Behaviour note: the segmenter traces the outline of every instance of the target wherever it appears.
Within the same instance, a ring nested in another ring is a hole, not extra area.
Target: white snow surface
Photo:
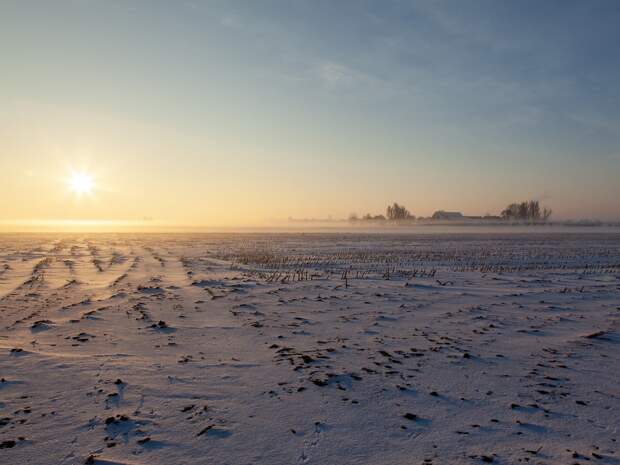
[[[620,464],[620,234],[421,234],[2,235],[0,243],[0,464],[104,464],[149,465],[197,464],[268,465],[335,464]]]

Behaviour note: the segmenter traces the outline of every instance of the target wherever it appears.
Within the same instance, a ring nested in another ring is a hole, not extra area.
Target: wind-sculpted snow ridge
[[[620,234],[550,234],[498,235],[214,234],[210,235],[118,235],[0,236],[0,463],[41,465],[300,464],[620,464],[618,437],[620,402]]]

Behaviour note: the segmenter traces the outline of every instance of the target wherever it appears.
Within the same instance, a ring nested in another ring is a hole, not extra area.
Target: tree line
[[[541,206],[538,200],[530,200],[517,203],[510,203],[501,213],[501,218],[508,221],[534,222],[546,222],[551,216],[553,210]],[[367,221],[384,221],[388,220],[392,221],[413,220],[417,218],[404,206],[395,202],[391,205],[387,205],[386,214],[373,215],[369,213],[360,218],[354,213],[349,216],[350,221],[366,220]],[[481,217],[462,217],[473,219],[485,219]],[[492,218],[488,216],[484,218]]]
[[[393,221],[400,220],[415,220],[416,217],[410,213],[410,211],[404,206],[394,202],[392,205],[388,205],[386,209],[386,215],[378,214],[380,215],[373,215],[369,213],[361,217],[361,221],[362,220],[377,220],[382,221],[389,220]],[[355,221],[360,220],[360,218],[354,213],[349,216],[349,221]]]
[[[544,222],[548,220],[552,214],[552,210],[547,208],[541,208],[539,201],[532,200],[528,201],[524,201],[520,203],[513,203],[507,206],[501,213],[501,217],[506,220],[517,221]]]

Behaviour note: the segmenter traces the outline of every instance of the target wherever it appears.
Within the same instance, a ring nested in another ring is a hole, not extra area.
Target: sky
[[[346,218],[349,214],[382,213],[390,202],[403,203],[416,216],[429,216],[436,210],[457,210],[469,215],[497,214],[510,202],[534,198],[553,209],[555,218],[620,220],[620,1],[504,1],[500,0],[436,1],[274,1],[0,0],[0,228],[59,222],[142,223],[214,227],[276,224],[289,218]],[[92,179],[92,189],[79,193],[70,184],[76,172]]]

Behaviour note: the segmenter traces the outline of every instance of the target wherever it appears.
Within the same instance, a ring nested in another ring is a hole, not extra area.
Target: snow
[[[13,235],[0,236],[0,464],[273,464],[516,464],[619,463],[620,361],[620,234],[564,234],[399,235],[393,234]]]

